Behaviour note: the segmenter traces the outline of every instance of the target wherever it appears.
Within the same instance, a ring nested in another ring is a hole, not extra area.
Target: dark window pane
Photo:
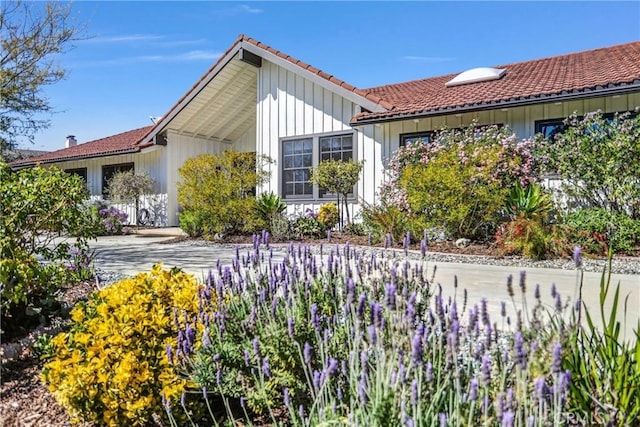
[[[296,183],[295,186],[295,194],[298,195],[304,194],[304,184],[302,183]]]
[[[310,154],[307,154],[303,155],[303,166],[306,167],[311,167],[312,165],[312,155]]]
[[[313,191],[313,187],[312,184],[308,183],[304,183],[306,184],[303,184],[303,188],[304,194],[309,195],[311,195]]]
[[[294,188],[293,184],[285,184],[284,187],[284,194],[287,195],[292,195],[293,193],[293,188]]]
[[[289,155],[293,153],[293,143],[291,142],[284,142],[283,145],[283,154],[285,155]]]
[[[293,167],[293,159],[295,159],[291,156],[285,156],[284,159],[284,168],[289,168]]]

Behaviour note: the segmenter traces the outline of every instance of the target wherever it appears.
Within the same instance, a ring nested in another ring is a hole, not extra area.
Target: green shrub
[[[565,120],[566,129],[556,135],[552,141],[540,137],[536,142],[536,155],[543,165],[543,172],[558,173],[562,179],[561,186],[563,192],[569,199],[570,207],[595,208],[607,209],[619,214],[627,214],[636,219],[640,219],[640,163],[636,161],[640,156],[640,115],[633,116],[628,113],[614,116],[613,120],[608,120],[599,111],[587,114],[581,119],[575,113]]]
[[[271,221],[271,236],[277,241],[283,241],[291,239],[292,235],[292,225],[288,218],[284,214],[280,214],[273,217]]]
[[[255,187],[264,181],[266,175],[262,166],[264,158],[256,158],[255,153],[240,153],[232,151],[225,151],[220,155],[203,154],[187,160],[179,170],[182,180],[178,185],[178,200],[183,208],[186,232],[191,235],[204,235],[208,237],[219,235],[258,231],[265,224],[260,224],[256,206],[257,202],[253,194]]]
[[[17,333],[23,329],[46,318],[48,309],[57,309],[52,303],[54,293],[63,285],[78,280],[78,274],[85,275],[89,273],[74,271],[68,264],[71,252],[87,254],[87,240],[96,235],[83,203],[88,194],[85,182],[78,176],[70,175],[55,167],[48,168],[38,167],[11,172],[7,165],[0,163],[0,297],[3,332]],[[69,236],[71,239],[55,239],[61,235]]]
[[[574,230],[573,237],[574,242],[592,253],[606,253],[608,248],[612,249],[614,253],[621,252],[632,252],[640,243],[640,219],[634,219],[625,213],[618,213],[602,208],[593,208],[589,209],[580,209],[568,214],[565,223]]]
[[[500,151],[500,147],[456,146],[440,151],[426,164],[410,165],[405,168],[400,181],[407,194],[407,199],[412,211],[420,222],[423,228],[444,227],[448,233],[455,238],[460,237],[486,239],[489,232],[494,231],[500,219],[500,210],[508,193],[500,181],[494,179],[491,175],[498,162]],[[460,161],[461,156],[469,156],[468,162]]]
[[[361,215],[365,229],[369,230],[376,241],[379,241],[389,235],[391,235],[393,240],[397,243],[402,241],[409,226],[409,217],[408,213],[395,206],[383,203],[376,205],[369,205],[363,204],[361,207]]]
[[[590,417],[598,421],[598,425],[609,425],[626,426],[637,425],[640,415],[640,320],[635,330],[630,334],[630,339],[624,339],[621,335],[621,323],[616,320],[619,310],[623,310],[625,322],[627,318],[628,295],[621,308],[620,285],[616,286],[612,299],[609,293],[611,286],[611,256],[608,271],[603,272],[600,283],[599,296],[600,303],[599,318],[601,325],[596,324],[597,316],[593,315],[583,306],[587,326],[580,328],[565,328],[568,335],[566,346],[570,350],[563,356],[563,368],[569,370],[572,374],[570,385],[571,412],[584,419]],[[604,306],[610,302],[610,310],[605,313]],[[580,282],[583,275],[580,271]]]
[[[194,277],[177,270],[164,270],[157,264],[150,273],[142,273],[133,278],[126,279],[90,296],[89,302],[78,305],[71,313],[73,321],[70,331],[57,335],[44,348],[51,357],[44,366],[42,378],[55,397],[74,419],[87,421],[102,425],[146,425],[153,414],[164,414],[163,399],[176,402],[184,391],[186,382],[180,378],[167,357],[167,347],[175,347],[177,330],[185,325],[185,320],[197,312],[199,285]]]
[[[299,216],[292,221],[291,226],[292,232],[296,238],[301,239],[305,237],[319,238],[323,236],[327,230],[327,228],[319,219],[318,214],[309,209],[304,214]]]

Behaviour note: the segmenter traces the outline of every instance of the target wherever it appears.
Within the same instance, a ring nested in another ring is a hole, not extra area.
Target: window
[[[87,181],[87,168],[76,168],[74,169],[66,169],[65,172],[69,174],[74,174],[80,176],[86,183]]]
[[[335,160],[346,161],[353,159],[353,134],[349,134],[314,136],[282,141],[282,196],[287,199],[304,198],[308,199],[317,198],[322,198],[328,195],[327,191],[316,186],[309,182],[311,168],[316,167],[319,162],[331,159]]]
[[[535,122],[535,133],[541,133],[545,138],[553,140],[556,135],[563,132],[567,127],[563,124],[564,119],[559,119],[543,120]]]
[[[399,143],[400,147],[404,147],[409,143],[414,143],[419,140],[426,142],[430,142],[433,135],[433,131],[424,131],[426,132],[421,132],[402,134],[400,136],[400,141]]]
[[[108,193],[108,183],[115,173],[119,172],[130,171],[134,171],[134,163],[123,163],[125,164],[108,165],[102,166],[102,195],[107,197]]]

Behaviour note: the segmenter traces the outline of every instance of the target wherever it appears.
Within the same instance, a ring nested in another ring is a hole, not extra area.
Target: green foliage
[[[81,177],[70,175],[55,167],[49,168],[35,167],[12,173],[7,165],[0,163],[0,294],[3,330],[25,326],[25,316],[34,312],[43,316],[42,305],[47,305],[56,291],[67,282],[73,282],[86,273],[74,271],[68,264],[71,254],[87,254],[87,240],[95,235],[83,203],[88,194],[86,186]],[[60,236],[68,236],[68,239],[55,239]]]
[[[524,188],[520,182],[516,182],[507,197],[505,207],[507,212],[512,219],[521,215],[529,219],[536,219],[541,221],[545,221],[549,213],[553,208],[553,200],[550,194],[544,191],[540,185],[535,183],[528,183]]]
[[[358,181],[360,172],[362,171],[364,161],[358,162],[354,160],[344,161],[340,161],[331,159],[320,162],[317,168],[311,170],[310,181],[316,183],[322,188],[334,193],[342,196],[342,203],[341,207],[343,215],[346,213],[346,223],[350,222],[347,200],[348,196],[353,190]]]
[[[616,115],[610,123],[600,112],[586,114],[581,120],[575,113],[565,121],[566,130],[556,135],[554,140],[537,139],[537,156],[543,164],[544,171],[559,174],[562,179],[562,190],[569,198],[572,207],[590,207],[608,209],[619,214],[626,213],[636,220],[640,217],[640,162],[634,160],[640,158],[640,116],[633,117],[628,114]]]
[[[256,200],[252,193],[257,185],[261,184],[267,177],[263,167],[264,157],[256,158],[255,153],[242,153],[231,151],[225,151],[220,155],[204,154],[188,159],[179,170],[182,180],[178,185],[178,200],[183,208],[183,214],[179,217],[188,220],[182,227],[191,235],[204,235],[208,237],[233,233],[257,231],[261,226],[256,209]]]
[[[384,204],[372,205],[363,204],[361,214],[365,229],[369,230],[378,242],[387,235],[391,235],[394,242],[401,242],[409,226],[409,218],[408,213],[395,206]]]
[[[445,227],[446,232],[455,238],[460,237],[484,239],[495,229],[500,217],[500,208],[503,204],[508,192],[503,186],[501,181],[492,177],[493,171],[498,165],[501,148],[497,146],[482,146],[478,144],[461,145],[456,144],[438,152],[427,164],[408,165],[403,172],[400,182],[406,192],[408,204],[423,228]]]
[[[602,208],[593,208],[589,209],[579,209],[568,214],[565,220],[566,224],[574,230],[573,235],[574,241],[591,253],[606,253],[609,247],[614,253],[623,252],[630,252],[640,246],[640,219],[634,219],[625,213],[618,213]]]
[[[166,348],[175,346],[177,329],[185,326],[185,319],[197,312],[199,285],[195,278],[178,270],[162,270],[162,266],[156,265],[150,273],[142,273],[112,285],[91,295],[89,302],[78,305],[71,313],[73,321],[70,331],[58,335],[42,346],[44,355],[52,356],[44,366],[42,378],[56,398],[75,420],[82,420],[102,425],[147,425],[152,415],[164,413],[163,400],[177,402],[187,385],[168,360]]]
[[[299,216],[292,221],[291,226],[292,232],[296,238],[301,239],[305,237],[319,238],[323,236],[327,230],[327,228],[319,219],[319,215],[308,209],[305,214]]]
[[[140,199],[143,195],[148,194],[153,190],[154,180],[145,173],[141,174],[137,174],[131,169],[126,171],[120,171],[113,175],[108,184],[110,199],[117,203],[135,203],[136,219],[138,216]]]
[[[321,205],[318,211],[318,219],[321,224],[327,229],[331,229],[338,224],[339,220],[339,213],[338,208],[336,203],[330,202]]]
[[[271,224],[274,218],[284,212],[287,206],[285,202],[278,196],[272,192],[267,193],[262,193],[259,198],[258,196],[256,209],[260,219],[270,230],[271,228]]]
[[[53,112],[48,98],[42,94],[43,87],[57,82],[64,78],[66,72],[61,66],[60,55],[70,49],[80,30],[71,15],[71,5],[52,1],[45,4],[25,1],[2,1],[0,5],[0,89],[0,159],[5,149],[14,145],[16,139],[26,137],[32,141],[36,132],[47,127],[50,121],[42,119],[44,113]]]
[[[271,223],[271,236],[277,241],[285,241],[291,239],[292,235],[291,225],[292,225],[287,216],[281,214],[273,217]]]
[[[618,284],[610,301],[611,307],[606,314],[604,306],[608,303],[611,280],[611,256],[608,271],[602,273],[599,292],[600,306],[600,317],[601,325],[597,325],[588,310],[584,306],[587,326],[576,330],[570,329],[568,345],[570,350],[563,358],[563,367],[572,373],[570,386],[572,411],[580,415],[589,415],[601,425],[634,425],[640,417],[640,321],[631,335],[631,341],[624,340],[621,335],[621,324],[616,319],[620,309],[620,284]],[[624,302],[624,318],[626,319],[628,303],[628,295]]]
[[[355,236],[363,236],[367,233],[365,225],[361,222],[352,222],[344,227],[343,230],[344,233]]]

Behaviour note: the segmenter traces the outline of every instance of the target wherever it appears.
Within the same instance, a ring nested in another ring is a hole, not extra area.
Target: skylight
[[[487,67],[481,67],[479,68],[474,68],[461,73],[451,80],[445,83],[446,87],[456,86],[460,85],[480,82],[500,79],[506,72],[506,70]]]

